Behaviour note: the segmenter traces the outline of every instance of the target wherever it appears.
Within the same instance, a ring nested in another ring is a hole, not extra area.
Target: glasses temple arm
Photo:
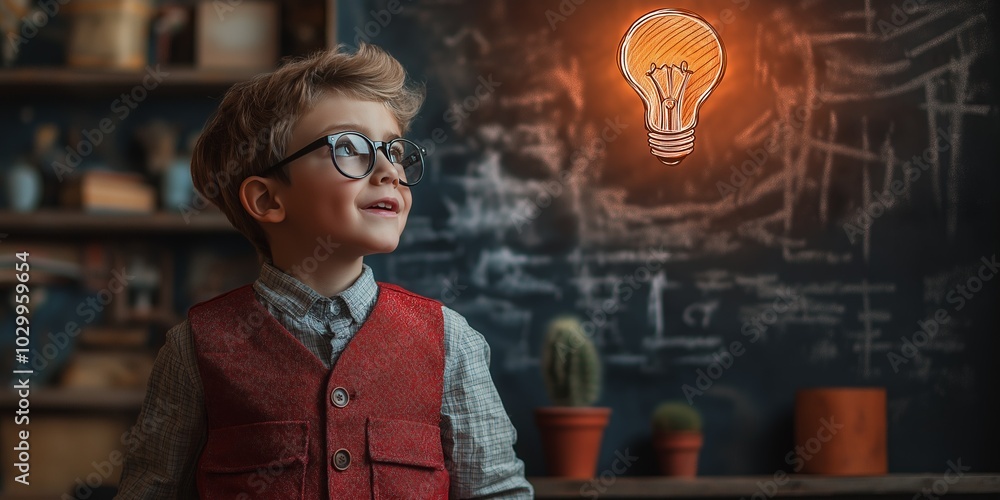
[[[307,145],[291,155],[264,170],[264,173],[280,167],[284,166],[326,144],[329,144],[329,136],[318,138],[318,139]]]

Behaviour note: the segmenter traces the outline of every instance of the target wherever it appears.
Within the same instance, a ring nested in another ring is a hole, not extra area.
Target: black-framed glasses
[[[381,151],[396,168],[402,185],[411,186],[417,184],[423,175],[425,149],[410,140],[399,138],[387,142],[373,141],[363,134],[355,131],[344,131],[319,138],[277,163],[265,169],[264,173],[283,166],[325,145],[329,145],[331,158],[336,169],[343,175],[352,179],[360,179],[366,177],[373,171],[377,152]]]

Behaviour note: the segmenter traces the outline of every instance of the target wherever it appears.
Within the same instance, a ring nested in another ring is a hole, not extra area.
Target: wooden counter
[[[779,474],[769,476],[706,476],[690,479],[659,477],[600,477],[587,481],[537,477],[528,477],[535,489],[537,499],[595,498],[607,499],[618,498],[658,498],[681,499],[722,498],[755,500],[773,498],[794,499],[798,498],[855,499],[933,499],[944,496],[947,500],[972,499],[1000,499],[1000,474],[980,474],[966,473],[960,478],[951,473],[947,478],[942,474],[893,474],[871,477],[838,477]]]

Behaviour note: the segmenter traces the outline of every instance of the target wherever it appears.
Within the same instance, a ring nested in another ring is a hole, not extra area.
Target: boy
[[[411,188],[423,174],[423,150],[402,138],[423,100],[423,89],[408,86],[401,64],[374,45],[362,44],[354,55],[335,50],[315,54],[231,88],[201,135],[191,163],[195,187],[222,210],[233,225],[253,243],[263,259],[258,280],[190,308],[187,320],[171,329],[157,359],[138,421],[130,437],[118,498],[282,498],[531,498],[534,492],[512,447],[517,437],[489,375],[490,347],[460,314],[437,302],[375,279],[363,256],[394,251],[411,207]]]

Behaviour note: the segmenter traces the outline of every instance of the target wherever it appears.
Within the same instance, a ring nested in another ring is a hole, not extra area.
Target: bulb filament
[[[650,69],[646,74],[653,82],[660,100],[660,124],[668,131],[678,131],[682,129],[682,113],[685,89],[689,79],[693,72],[689,70],[688,61],[682,61],[680,65],[664,65],[657,67],[655,63],[651,63]]]

